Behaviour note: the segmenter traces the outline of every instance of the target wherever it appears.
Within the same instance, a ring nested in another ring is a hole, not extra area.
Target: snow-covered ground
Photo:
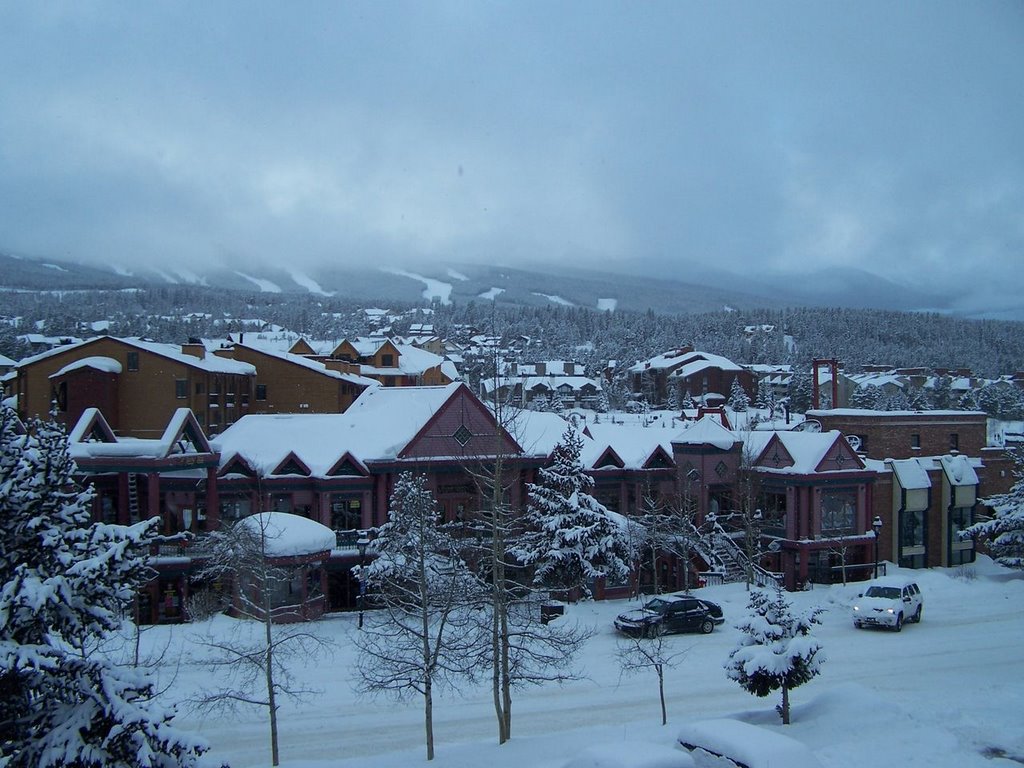
[[[570,606],[561,621],[581,622],[597,629],[579,662],[584,678],[566,685],[524,689],[513,700],[513,739],[499,748],[490,693],[484,685],[435,700],[436,766],[447,768],[556,768],[588,746],[625,741],[672,745],[678,726],[696,719],[734,717],[794,737],[811,749],[825,768],[935,766],[996,768],[1015,764],[992,756],[999,752],[1024,760],[1024,573],[1009,572],[984,559],[967,568],[912,571],[925,595],[924,622],[907,626],[901,633],[853,629],[848,607],[861,585],[821,587],[791,596],[796,608],[823,606],[822,625],[817,632],[828,657],[821,676],[792,692],[793,725],[782,727],[774,710],[780,697],[755,698],[724,676],[723,663],[739,637],[732,625],[745,612],[746,594],[742,584],[702,589],[699,594],[723,604],[727,621],[711,635],[672,635],[666,641],[686,654],[665,677],[669,725],[661,727],[655,675],[620,678],[612,618],[635,603],[623,601],[593,602]],[[425,763],[422,701],[361,700],[353,692],[351,633],[357,632],[355,614],[333,614],[309,627],[337,643],[333,657],[298,665],[297,677],[324,692],[302,705],[283,704],[280,715],[282,765],[292,768],[396,768]],[[269,765],[269,736],[264,712],[243,711],[215,718],[181,714],[177,725],[202,734],[213,746],[211,756],[237,767]],[[142,634],[151,648],[186,649],[176,671],[165,654],[170,698],[187,698],[210,674],[190,661],[196,647],[191,638],[202,630],[226,631],[234,621],[222,616],[203,624],[155,628]]]

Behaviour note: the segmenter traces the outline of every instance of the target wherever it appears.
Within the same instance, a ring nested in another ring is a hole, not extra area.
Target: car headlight
[[[859,606],[856,605],[852,607],[855,612],[860,610]]]
[[[887,608],[887,613],[892,614],[894,614],[894,610],[893,608],[889,608],[888,610]]]

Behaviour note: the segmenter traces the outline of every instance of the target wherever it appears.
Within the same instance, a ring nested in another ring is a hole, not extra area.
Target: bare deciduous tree
[[[665,697],[665,669],[672,669],[690,648],[675,649],[670,641],[662,633],[655,633],[651,636],[623,637],[617,643],[616,653],[622,675],[636,675],[648,670],[653,671],[657,678],[662,720],[662,725],[667,724],[667,711]]]
[[[365,580],[381,610],[373,610],[364,630],[353,635],[353,642],[360,652],[355,667],[359,680],[358,691],[367,694],[392,694],[400,698],[412,692],[423,697],[427,760],[434,759],[433,693],[442,686],[456,686],[463,678],[471,678],[478,669],[473,661],[485,635],[475,617],[484,585],[467,568],[450,533],[438,525],[436,503],[423,477],[403,472],[396,483],[389,510],[389,521],[379,529],[374,545],[378,557],[359,574]]]
[[[306,663],[323,655],[331,647],[327,641],[301,624],[279,625],[273,623],[275,589],[293,578],[288,569],[273,564],[269,556],[275,531],[270,522],[274,513],[263,513],[244,519],[227,529],[209,534],[199,547],[206,562],[197,574],[200,579],[225,579],[234,584],[237,608],[242,616],[259,622],[243,621],[236,624],[229,633],[210,633],[197,637],[197,642],[211,653],[203,661],[216,678],[217,684],[202,691],[193,701],[195,707],[203,711],[252,706],[266,708],[269,720],[272,766],[279,765],[278,711],[281,696],[300,702],[319,691],[301,686],[291,672],[291,663],[299,658]]]

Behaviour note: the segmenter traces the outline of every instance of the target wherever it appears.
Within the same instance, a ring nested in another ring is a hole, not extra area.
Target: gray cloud
[[[517,263],[552,258],[629,271],[694,264],[743,272],[855,266],[932,291],[959,292],[963,304],[1016,299],[1024,288],[1019,264],[1024,243],[1024,97],[1018,83],[1024,51],[1024,6],[1012,2],[836,5],[806,2],[685,4],[405,3],[157,5],[98,3],[0,6],[0,249],[129,265],[287,259],[294,264],[383,259],[419,264],[440,259]]]

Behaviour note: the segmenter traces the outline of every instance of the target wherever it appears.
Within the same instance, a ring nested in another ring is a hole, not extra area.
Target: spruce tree
[[[601,576],[620,581],[629,574],[629,543],[623,520],[617,518],[590,494],[594,481],[585,471],[580,457],[583,443],[582,436],[570,425],[554,450],[551,465],[539,470],[539,484],[528,484],[529,502],[524,519],[525,531],[512,551],[522,564],[534,567],[534,583],[552,588],[565,589],[580,588],[586,596],[590,595],[589,582]]]
[[[66,437],[59,424],[35,420],[23,431],[10,408],[0,407],[0,624],[0,764],[7,766],[98,768],[104,766],[171,768],[196,765],[204,748],[169,726],[174,712],[155,704],[152,681],[140,670],[118,666],[101,651],[104,642],[118,631],[135,595],[154,575],[146,563],[158,520],[149,520],[129,527],[89,522],[93,492],[77,487]]]
[[[821,644],[811,633],[813,626],[818,623],[819,608],[805,615],[794,615],[782,587],[777,584],[773,591],[757,590],[751,592],[746,615],[737,626],[742,634],[737,646],[730,654],[725,666],[727,676],[753,695],[764,697],[777,690],[782,690],[782,702],[777,709],[785,725],[790,723],[789,691],[819,675],[824,657]]]
[[[965,529],[961,535],[982,538],[987,542],[988,550],[996,562],[1011,568],[1024,569],[1024,447],[1018,446],[1012,450],[1011,455],[1015,465],[1014,474],[1016,481],[1008,493],[994,496],[983,501],[994,510],[992,519],[979,522]]]
[[[745,412],[748,408],[750,404],[750,400],[737,377],[732,382],[728,404],[731,409],[738,412]]]

